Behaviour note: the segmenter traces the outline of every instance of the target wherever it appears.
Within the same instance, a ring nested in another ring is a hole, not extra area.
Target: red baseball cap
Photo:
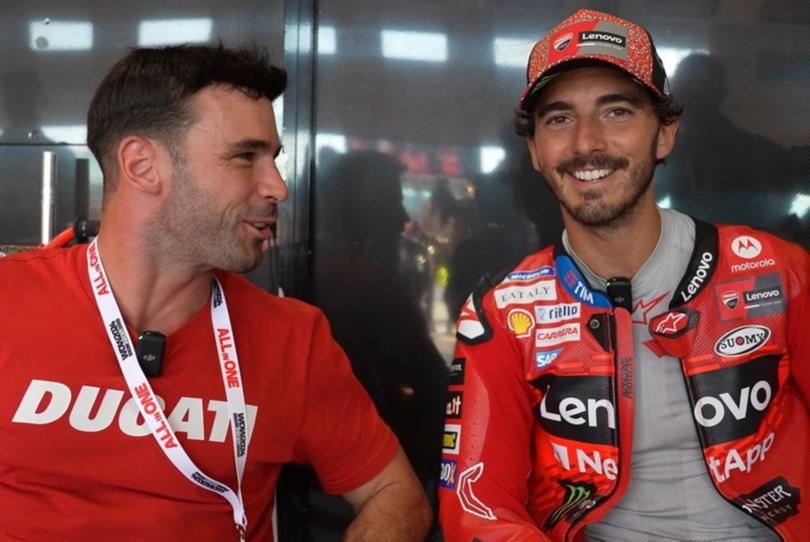
[[[529,57],[527,69],[527,85],[517,106],[528,113],[539,90],[561,71],[581,65],[606,64],[627,73],[637,82],[659,97],[669,94],[669,87],[663,63],[657,54],[650,33],[639,25],[610,14],[586,9],[581,9],[566,19],[549,32],[535,44]]]

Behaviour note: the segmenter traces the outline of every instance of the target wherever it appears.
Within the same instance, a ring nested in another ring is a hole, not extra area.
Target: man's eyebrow
[[[639,107],[643,104],[643,98],[637,94],[615,93],[601,96],[597,100],[597,105],[601,106],[613,103],[622,102],[626,102],[634,106]]]
[[[637,94],[617,93],[611,93],[597,98],[597,106],[602,106],[614,103],[625,102],[637,107],[643,106],[643,97]],[[559,111],[568,111],[573,109],[572,105],[563,101],[556,101],[545,104],[539,106],[536,113],[537,116],[543,116],[550,112]]]
[[[274,159],[278,157],[282,150],[282,145],[274,145],[265,140],[257,139],[245,139],[229,144],[227,148],[227,154],[237,154],[242,152],[257,151],[272,151]]]

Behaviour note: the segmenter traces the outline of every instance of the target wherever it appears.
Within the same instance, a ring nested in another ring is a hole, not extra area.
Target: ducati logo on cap
[[[556,51],[561,52],[566,49],[566,48],[571,42],[573,38],[573,33],[570,32],[563,35],[554,41],[553,47]]]
[[[737,291],[731,291],[722,293],[722,300],[725,306],[732,310],[735,309],[739,301],[739,295]]]

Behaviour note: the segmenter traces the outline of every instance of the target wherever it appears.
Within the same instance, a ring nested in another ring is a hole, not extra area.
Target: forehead
[[[561,102],[572,105],[594,103],[599,97],[613,94],[624,95],[644,103],[652,103],[649,95],[641,86],[633,81],[630,76],[618,70],[606,67],[582,67],[564,71],[558,74],[542,89],[535,103],[535,107],[555,102]]]
[[[265,97],[254,98],[233,87],[221,85],[205,87],[191,98],[191,105],[194,121],[189,131],[189,135],[197,134],[210,142],[226,144],[245,139],[251,139],[265,141],[271,144],[279,141],[271,102]]]

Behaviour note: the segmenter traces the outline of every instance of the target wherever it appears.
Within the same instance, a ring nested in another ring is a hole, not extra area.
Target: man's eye
[[[247,161],[253,161],[255,157],[255,152],[250,151],[252,152],[245,152],[239,153],[234,156],[234,158]]]
[[[620,108],[614,108],[609,111],[608,115],[612,117],[617,118],[625,117],[631,115],[631,111],[625,108],[618,107]]]
[[[567,117],[560,115],[555,115],[557,116],[552,116],[547,118],[545,122],[548,125],[558,125],[566,123],[568,121]]]

